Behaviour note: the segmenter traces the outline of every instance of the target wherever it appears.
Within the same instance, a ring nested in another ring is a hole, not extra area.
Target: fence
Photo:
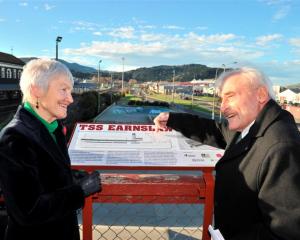
[[[212,172],[213,168],[209,167],[184,169],[187,170],[201,170],[203,174],[198,175],[156,174],[137,174],[101,173],[102,191],[86,199],[85,206],[82,212],[82,236],[83,240],[91,240],[104,239],[108,240],[145,239],[145,240],[160,239],[166,240],[171,239],[199,239],[206,240],[210,239],[207,231],[208,227],[212,220],[213,204],[213,195],[214,181]],[[83,169],[87,171],[99,170],[102,167],[86,167],[80,166],[75,169]],[[200,204],[204,204],[203,209]]]

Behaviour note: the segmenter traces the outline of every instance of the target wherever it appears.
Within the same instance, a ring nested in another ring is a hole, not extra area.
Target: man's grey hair
[[[74,83],[73,77],[69,69],[65,65],[58,61],[44,58],[45,59],[35,59],[30,61],[24,66],[20,81],[20,86],[23,97],[22,101],[24,102],[30,100],[30,91],[32,86],[36,86],[47,92],[50,81],[54,79],[55,76],[63,75],[67,77],[73,85]]]
[[[223,85],[226,80],[230,77],[234,75],[241,75],[245,77],[245,78],[249,80],[249,84],[254,88],[257,87],[262,86],[266,87],[267,91],[268,91],[269,97],[275,100],[275,94],[273,89],[272,84],[268,77],[262,72],[256,69],[249,67],[241,67],[241,68],[230,70],[232,71],[227,71],[220,75],[220,76],[216,81],[216,89],[220,92],[222,91]],[[238,82],[235,84],[239,84]]]

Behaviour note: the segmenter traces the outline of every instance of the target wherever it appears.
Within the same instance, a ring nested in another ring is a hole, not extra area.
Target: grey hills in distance
[[[185,64],[183,65],[164,65],[149,67],[142,67],[134,70],[126,71],[124,74],[124,80],[127,81],[131,79],[136,79],[140,83],[151,81],[173,81],[173,72],[175,69],[175,81],[180,82],[188,82],[194,79],[214,79],[216,72],[217,68],[212,68],[205,65],[199,64]],[[86,66],[76,63],[71,63],[61,59],[58,60],[66,65],[70,70],[75,77],[88,79],[98,75],[98,70],[94,68]],[[112,73],[115,79],[122,79],[122,72],[112,72],[105,70],[101,70],[101,77],[110,77]],[[295,84],[291,84],[286,86],[282,86],[282,90],[285,90],[287,88],[298,91],[300,88],[300,83]],[[31,60],[37,57],[23,57],[19,58],[26,63]],[[222,73],[223,68],[219,68],[218,75]]]
[[[140,83],[151,81],[172,81],[173,79],[174,69],[175,71],[175,81],[180,82],[186,82],[190,81],[194,79],[211,79],[215,78],[216,68],[211,68],[201,64],[185,64],[183,65],[163,65],[151,67],[142,67],[134,70],[126,71],[124,74],[124,80],[127,81],[131,79],[136,79]],[[90,78],[98,74],[98,70],[94,68],[86,66],[76,63],[71,63],[61,59],[58,60],[66,65],[70,70],[75,77],[82,78]],[[101,70],[101,77],[109,77],[112,73],[115,79],[121,79],[122,72],[110,72],[105,70]],[[21,57],[20,59],[26,63],[31,60],[37,58],[33,57]],[[222,72],[220,67],[218,74]]]

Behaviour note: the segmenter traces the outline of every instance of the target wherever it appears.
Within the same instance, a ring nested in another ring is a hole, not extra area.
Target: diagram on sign
[[[115,147],[117,143],[118,148],[135,149],[139,148],[146,149],[150,148],[163,149],[172,149],[172,143],[170,139],[166,138],[161,138],[154,134],[146,134],[142,132],[109,132],[103,131],[101,132],[92,132],[79,134],[77,141],[77,149],[85,149],[90,148],[88,149],[98,148],[96,149],[102,148],[107,149]]]

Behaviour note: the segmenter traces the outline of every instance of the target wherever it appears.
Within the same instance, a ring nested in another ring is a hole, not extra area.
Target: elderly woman
[[[100,183],[99,176],[96,172],[86,176],[78,181],[74,182],[73,178],[65,139],[59,119],[67,117],[67,108],[73,101],[71,93],[73,86],[73,79],[69,70],[60,62],[47,59],[31,60],[25,67],[20,80],[20,85],[23,96],[23,105],[19,107],[13,119],[0,133],[0,180],[3,191],[9,218],[5,238],[7,240],[28,239],[32,240],[39,239],[55,240],[59,239],[68,240],[79,239],[79,232],[76,211],[84,205],[84,198],[100,190]]]

